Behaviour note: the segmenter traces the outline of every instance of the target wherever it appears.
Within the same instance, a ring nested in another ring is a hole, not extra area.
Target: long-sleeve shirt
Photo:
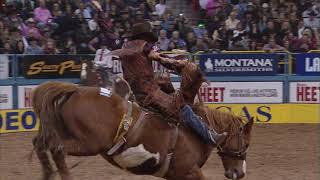
[[[103,16],[103,12],[99,12],[98,17],[98,24],[101,30],[104,34],[104,40],[108,42],[108,49],[112,50],[117,49],[118,49],[122,46],[120,46],[120,41],[117,36],[114,32],[112,28],[112,21],[111,23],[110,19],[106,18]]]
[[[41,22],[47,24],[49,19],[52,18],[51,12],[47,9],[45,8],[39,7],[35,9],[34,12],[34,17],[36,20]]]

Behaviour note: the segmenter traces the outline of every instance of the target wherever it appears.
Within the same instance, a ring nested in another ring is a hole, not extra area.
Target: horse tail
[[[60,113],[62,105],[66,102],[69,97],[78,89],[78,85],[69,83],[57,82],[47,82],[39,86],[33,91],[32,104],[35,113],[40,120],[40,124],[38,134],[34,140],[35,140],[34,144],[34,148],[39,149],[45,150],[62,145],[58,132],[63,131],[64,123]]]

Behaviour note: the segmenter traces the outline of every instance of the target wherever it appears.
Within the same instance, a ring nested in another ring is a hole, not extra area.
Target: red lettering
[[[214,102],[212,98],[212,92],[213,88],[209,87],[207,89],[207,102]]]
[[[317,92],[316,92],[319,87],[311,87],[311,100],[314,102],[318,101],[317,100]]]
[[[219,101],[218,97],[217,99],[218,93],[217,91],[220,89],[218,88],[214,88],[213,93],[213,98],[214,102],[219,102]]]
[[[225,88],[223,87],[220,88],[221,94],[221,99],[220,97],[222,103],[223,101],[224,103],[224,94]]]
[[[200,88],[199,91],[200,97],[199,97],[202,101],[206,102],[206,97],[205,99],[206,93],[206,88]]]
[[[305,87],[305,101],[311,101],[310,97],[311,91],[310,93],[311,87]]]
[[[297,98],[296,96],[297,101],[303,101],[304,99],[304,87],[297,87],[297,91],[296,89],[297,93],[296,92],[297,96]]]

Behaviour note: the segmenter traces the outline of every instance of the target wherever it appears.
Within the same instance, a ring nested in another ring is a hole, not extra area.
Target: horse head
[[[246,173],[246,157],[248,148],[250,143],[251,131],[253,124],[253,118],[251,118],[246,124],[242,124],[239,126],[231,127],[230,131],[228,132],[228,136],[225,142],[219,146],[217,147],[218,151],[218,155],[219,155],[222,161],[225,171],[225,176],[230,179],[240,179],[244,177]]]
[[[219,132],[227,132],[228,134],[226,140],[221,144],[217,147],[218,151],[218,155],[219,155],[222,161],[225,171],[225,176],[230,179],[240,179],[244,177],[246,173],[246,157],[248,148],[250,143],[251,131],[254,122],[252,117],[246,124],[241,117],[233,115],[233,114],[211,109],[207,109],[207,118],[211,127],[213,127]]]

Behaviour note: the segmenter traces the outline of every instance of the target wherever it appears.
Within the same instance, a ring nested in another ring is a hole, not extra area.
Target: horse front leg
[[[53,173],[53,169],[51,165],[47,151],[43,148],[40,147],[36,145],[38,139],[36,136],[33,140],[33,145],[36,152],[36,154],[40,162],[42,170],[42,180],[49,180],[51,176],[52,178]]]
[[[183,180],[181,179],[186,180],[204,180],[206,179],[203,174],[200,168],[196,165],[189,171],[188,172],[188,173],[182,176],[177,177],[177,176],[168,177],[167,180]]]

